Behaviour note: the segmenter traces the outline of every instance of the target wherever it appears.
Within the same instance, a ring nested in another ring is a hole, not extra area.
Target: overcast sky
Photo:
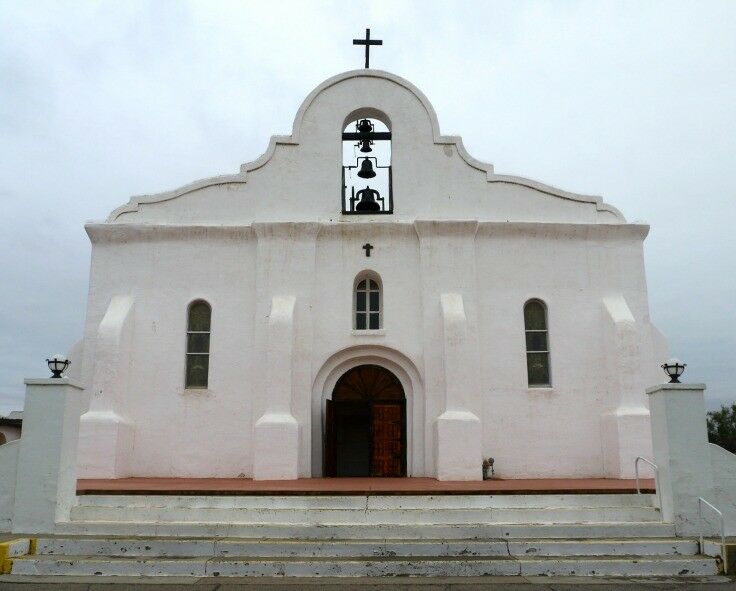
[[[363,66],[363,51],[350,43],[368,27],[385,45],[372,51],[372,66],[400,75],[415,83],[435,106],[443,133],[461,135],[471,155],[494,164],[498,173],[523,175],[571,191],[601,195],[633,221],[645,221],[653,226],[645,247],[652,319],[668,338],[671,353],[688,362],[687,380],[707,382],[709,403],[735,399],[736,301],[736,1],[526,2],[377,1],[301,2],[132,1],[86,2],[0,1],[0,251],[3,255],[0,283],[0,414],[22,407],[24,377],[46,376],[45,357],[67,350],[83,333],[90,247],[82,223],[101,219],[133,194],[163,191],[206,176],[233,172],[265,151],[270,134],[289,133],[297,106],[316,85],[334,74]]]

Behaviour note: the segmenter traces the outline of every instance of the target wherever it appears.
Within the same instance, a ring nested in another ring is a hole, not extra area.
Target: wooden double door
[[[394,374],[384,368],[374,365],[362,365],[348,371],[338,381],[333,392],[332,400],[327,400],[325,440],[325,475],[330,476],[347,476],[400,477],[406,475],[406,404],[402,385]]]

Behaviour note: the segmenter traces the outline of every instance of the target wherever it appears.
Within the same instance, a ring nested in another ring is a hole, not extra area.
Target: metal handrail
[[[639,462],[642,461],[648,464],[654,469],[655,479],[655,491],[657,495],[660,512],[662,519],[664,519],[662,512],[662,504],[661,491],[659,481],[659,470],[657,465],[650,460],[639,455],[635,460],[635,473],[637,494],[641,494],[639,471]]]
[[[725,554],[725,526],[723,514],[719,509],[701,497],[698,497],[698,508],[699,518],[703,519],[702,510],[703,503],[718,514],[720,523],[721,549],[721,552]],[[701,554],[703,551],[703,539],[704,537],[701,531],[700,538],[700,544]]]

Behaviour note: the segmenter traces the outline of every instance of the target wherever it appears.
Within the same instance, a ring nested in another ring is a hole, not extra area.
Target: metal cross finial
[[[365,68],[369,68],[369,50],[371,45],[382,45],[382,40],[370,40],[370,30],[368,27],[366,30],[366,39],[354,39],[353,42],[354,45],[365,45]]]
[[[366,257],[370,257],[371,255],[370,253],[373,248],[374,248],[370,243],[367,243],[361,247],[365,250],[366,256]]]

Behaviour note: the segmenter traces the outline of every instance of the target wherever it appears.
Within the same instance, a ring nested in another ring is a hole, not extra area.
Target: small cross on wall
[[[367,243],[361,247],[365,250],[366,256],[366,257],[370,257],[371,255],[371,251],[374,247],[369,243]]]

